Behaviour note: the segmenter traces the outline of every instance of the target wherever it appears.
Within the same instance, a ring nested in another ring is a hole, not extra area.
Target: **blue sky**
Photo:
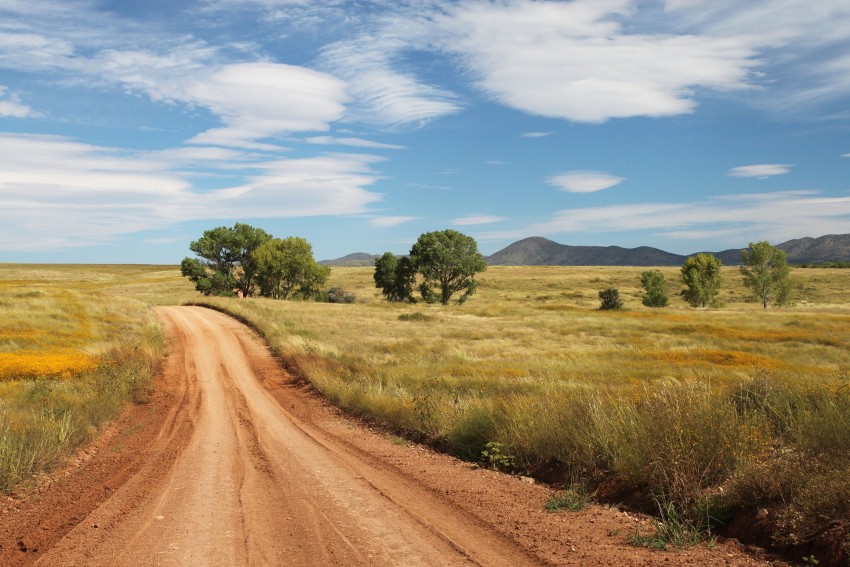
[[[682,253],[850,231],[850,4],[845,0],[651,0],[496,1],[398,0],[0,0],[0,261],[178,263],[204,229],[246,221],[279,236],[300,235],[312,242],[317,259],[327,259],[358,251],[404,253],[422,232],[452,228],[474,236],[487,254],[526,236],[544,236],[565,244],[651,246]]]

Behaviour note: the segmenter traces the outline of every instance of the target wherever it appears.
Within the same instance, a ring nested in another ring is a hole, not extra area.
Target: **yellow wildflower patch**
[[[4,380],[28,378],[69,378],[81,372],[92,369],[97,365],[97,359],[81,351],[70,349],[60,349],[48,351],[34,351],[0,352],[0,379]]]

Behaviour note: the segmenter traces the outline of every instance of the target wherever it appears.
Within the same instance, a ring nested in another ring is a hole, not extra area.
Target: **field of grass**
[[[530,472],[555,463],[569,472],[571,482],[593,486],[613,480],[647,492],[697,521],[723,517],[739,507],[775,507],[781,510],[784,536],[790,541],[811,538],[835,520],[849,521],[850,483],[846,477],[850,455],[850,271],[796,270],[797,303],[794,308],[764,310],[750,299],[735,268],[726,268],[722,310],[689,309],[678,297],[678,268],[663,269],[671,288],[672,305],[660,310],[640,305],[639,268],[554,268],[496,267],[481,275],[481,291],[463,306],[387,304],[373,287],[370,269],[336,268],[329,283],[357,294],[358,302],[352,305],[219,299],[204,300],[253,323],[297,373],[342,407],[473,460],[482,458]],[[598,311],[598,290],[616,286],[627,303],[623,311]]]
[[[147,266],[41,266],[0,264],[0,490],[9,490],[21,481],[49,468],[72,448],[90,439],[105,421],[115,416],[129,399],[143,401],[162,352],[162,332],[146,301],[180,301],[179,292],[190,290],[171,266],[160,270]]]
[[[652,494],[662,506],[702,525],[742,508],[766,507],[778,511],[781,537],[789,541],[809,540],[837,521],[850,525],[850,350],[850,270],[795,270],[797,296],[795,308],[764,310],[749,297],[735,268],[726,268],[722,309],[692,309],[678,298],[678,268],[662,268],[671,286],[671,307],[655,310],[640,305],[640,268],[493,267],[480,276],[481,290],[462,306],[388,304],[374,287],[369,268],[334,268],[328,284],[356,294],[356,304],[275,301],[266,299],[206,298],[194,292],[175,266],[40,266],[0,265],[0,472],[3,488],[50,464],[70,446],[87,438],[129,398],[140,396],[160,354],[161,332],[153,319],[149,305],[198,301],[232,313],[256,326],[292,370],[341,407],[466,458],[514,470],[532,472],[554,466],[566,472],[569,485],[585,492],[613,484]],[[626,303],[622,311],[598,311],[598,290],[616,286]]]

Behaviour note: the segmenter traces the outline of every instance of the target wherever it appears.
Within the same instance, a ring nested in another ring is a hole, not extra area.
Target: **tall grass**
[[[846,457],[850,439],[847,369],[850,365],[850,274],[836,274],[831,278],[796,269],[798,294],[795,308],[765,311],[749,297],[734,269],[725,270],[724,310],[692,310],[676,297],[665,310],[642,307],[639,268],[491,268],[483,275],[480,293],[464,306],[398,305],[384,303],[372,286],[370,269],[334,269],[330,283],[354,292],[360,301],[353,305],[210,299],[205,302],[252,322],[296,373],[342,407],[444,448],[466,459],[480,459],[488,447],[498,446],[504,461],[528,471],[555,464],[567,472],[569,482],[592,485],[612,480],[648,493],[694,525],[706,525],[742,507],[769,506],[782,509],[783,538],[810,539],[828,522],[850,521]],[[598,289],[617,286],[626,302],[623,312],[598,312]],[[677,281],[676,269],[668,269],[667,281]]]
[[[105,422],[116,415],[128,400],[145,401],[162,352],[162,332],[151,311],[144,303],[121,296],[140,274],[139,268],[71,266],[24,266],[0,265],[0,490],[7,491],[37,472],[46,471],[74,447],[91,439]],[[140,275],[149,274],[152,269],[146,268]]]

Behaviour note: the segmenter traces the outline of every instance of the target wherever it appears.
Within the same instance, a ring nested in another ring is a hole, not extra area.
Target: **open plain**
[[[580,512],[545,511],[549,498],[567,492],[616,485],[673,506],[683,515],[700,508],[716,514],[719,493],[735,495],[723,504],[743,509],[765,508],[779,526],[807,526],[817,533],[802,534],[800,551],[827,559],[817,537],[841,523],[847,508],[829,508],[829,490],[817,501],[818,512],[832,514],[827,526],[813,524],[808,516],[813,492],[805,493],[796,458],[808,460],[809,481],[827,483],[841,466],[848,357],[850,299],[844,270],[796,270],[799,300],[794,308],[764,311],[749,301],[729,269],[722,310],[693,310],[679,303],[660,311],[642,307],[636,297],[640,270],[627,268],[493,268],[483,275],[481,291],[463,306],[389,305],[371,288],[369,269],[335,269],[330,283],[357,294],[352,305],[225,299],[207,300],[218,309],[231,311],[260,331],[278,358],[271,358],[258,338],[230,319],[200,308],[159,308],[169,352],[157,382],[94,442],[76,453],[69,444],[59,448],[60,471],[17,487],[3,507],[0,554],[10,564],[168,564],[235,564],[358,564],[750,564],[765,560],[731,542],[661,553],[627,543],[655,530],[655,521],[614,507],[591,505]],[[89,303],[172,304],[199,299],[173,269],[3,266],[0,277],[6,311],[26,280],[27,290],[48,294],[56,287],[87,297]],[[6,378],[6,388],[60,390],[73,376]],[[616,285],[626,298],[626,310],[614,313],[597,312],[596,291]],[[560,484],[552,488],[488,469],[550,477]],[[366,428],[316,397],[315,392],[376,426]],[[790,507],[777,507],[786,480],[793,482]],[[413,438],[467,459],[462,461],[406,441]],[[145,327],[122,327],[125,340],[142,339]],[[769,469],[780,486],[752,485]],[[90,327],[109,317],[95,311],[82,317]],[[80,345],[96,358],[94,340]],[[834,500],[847,487],[832,482]],[[141,308],[137,318],[150,318],[153,310]]]

